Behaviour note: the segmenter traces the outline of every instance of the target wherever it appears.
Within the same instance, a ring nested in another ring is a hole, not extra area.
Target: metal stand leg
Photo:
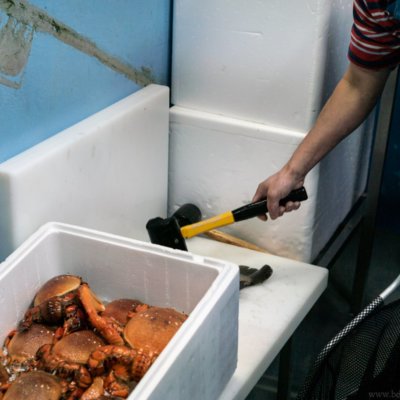
[[[351,311],[355,314],[359,312],[362,308],[365,288],[368,277],[369,268],[373,247],[377,211],[384,164],[386,153],[392,113],[396,89],[398,69],[390,74],[381,98],[377,129],[373,149],[368,180],[366,205],[364,217],[361,222],[361,232],[355,273],[353,287],[351,303]]]
[[[279,356],[279,370],[278,383],[277,396],[277,400],[288,400],[290,392],[290,367],[291,353],[292,339],[290,338],[282,349]]]

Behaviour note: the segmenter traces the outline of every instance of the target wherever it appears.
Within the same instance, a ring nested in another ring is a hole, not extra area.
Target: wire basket
[[[388,398],[400,398],[400,299],[386,305],[384,301],[400,284],[400,275],[384,292],[373,301],[360,313],[326,345],[320,353],[309,373],[302,388],[298,393],[297,400],[330,400]]]

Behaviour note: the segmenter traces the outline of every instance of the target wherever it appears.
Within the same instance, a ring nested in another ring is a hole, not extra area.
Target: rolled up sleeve
[[[351,38],[348,53],[348,57],[351,62],[359,66],[370,69],[392,68],[400,63],[400,21],[392,16],[392,15],[386,8],[386,2],[374,0],[354,0],[353,7],[353,14],[354,20],[351,32]]]

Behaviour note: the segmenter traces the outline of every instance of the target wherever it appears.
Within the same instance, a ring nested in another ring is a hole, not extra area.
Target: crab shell
[[[93,332],[89,330],[77,331],[65,336],[53,345],[47,344],[38,349],[37,356],[38,361],[37,363],[38,367],[52,373],[56,373],[64,379],[71,379],[77,384],[77,390],[88,388],[92,383],[93,379],[85,365],[91,353],[103,344],[103,341]]]
[[[82,284],[82,280],[79,276],[71,275],[59,275],[52,278],[45,283],[39,290],[36,295],[34,299],[34,306],[38,306],[49,299],[58,296],[62,296],[68,293],[77,289]]]
[[[101,313],[101,317],[110,318],[114,320],[121,325],[125,326],[128,321],[130,313],[134,311],[138,305],[144,304],[138,300],[134,299],[118,299],[113,301],[112,301],[105,306],[105,311]]]
[[[150,307],[134,313],[124,329],[124,338],[131,348],[135,350],[137,354],[131,365],[131,376],[133,380],[137,382],[142,378],[171,339],[187,318],[187,315],[179,312],[172,308]]]
[[[99,347],[104,345],[103,340],[96,335],[92,330],[83,330],[81,331],[77,331],[65,336],[52,347],[51,354],[61,360],[69,363],[86,364],[91,353]]]
[[[11,339],[7,346],[8,353],[12,362],[24,362],[25,360],[34,358],[38,349],[43,345],[52,343],[55,334],[54,330],[46,326],[39,324],[33,324],[27,331],[21,332],[16,332],[14,336]]]
[[[151,354],[159,355],[186,319],[187,315],[171,308],[153,307],[148,308],[148,309],[134,313],[124,329],[124,338],[131,348]]]
[[[34,371],[22,374],[17,378],[4,395],[3,400],[25,400],[29,399],[40,400],[57,400],[61,399],[62,389],[61,385],[56,377],[43,371]]]

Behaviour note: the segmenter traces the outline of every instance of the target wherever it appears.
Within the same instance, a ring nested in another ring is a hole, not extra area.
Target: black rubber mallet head
[[[159,217],[149,220],[146,226],[151,242],[157,244],[176,249],[187,251],[185,240],[186,239],[208,231],[214,229],[264,214],[268,212],[266,199],[258,202],[245,205],[234,210],[223,213],[211,218],[201,221],[201,213],[197,206],[190,204],[186,204],[179,208],[171,217],[163,219]],[[294,202],[306,200],[308,198],[305,187],[293,191],[286,197],[279,202],[283,205],[290,201]]]
[[[193,224],[200,221],[202,217],[200,209],[193,204],[187,203],[182,206],[170,217],[165,219],[158,217],[149,220],[146,226],[150,239],[152,243],[162,245],[168,247],[187,251],[185,240],[181,233],[181,227]]]

